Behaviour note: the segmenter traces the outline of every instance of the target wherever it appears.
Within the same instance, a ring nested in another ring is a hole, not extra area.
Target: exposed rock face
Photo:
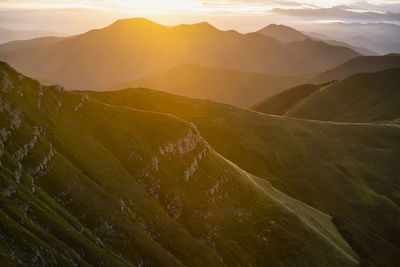
[[[119,106],[108,105],[75,92],[65,92],[41,85],[26,77],[20,77],[8,69],[8,80],[22,90],[23,97],[16,91],[0,92],[0,191],[2,195],[0,209],[0,238],[6,242],[0,242],[0,253],[11,262],[26,266],[85,266],[89,265],[98,266],[188,266],[261,265],[268,261],[273,266],[283,262],[288,265],[301,263],[304,258],[314,260],[318,263],[325,259],[333,261],[337,266],[354,266],[353,252],[337,232],[330,220],[305,206],[300,206],[308,212],[300,213],[282,211],[280,202],[251,182],[248,174],[216,153],[201,135],[194,124],[166,114],[142,111]],[[297,218],[310,214],[324,227],[340,239],[329,242],[320,239],[319,235]],[[283,236],[291,241],[283,244],[277,241]],[[352,256],[345,258],[340,249],[344,250]],[[274,226],[265,226],[266,221],[274,221]],[[304,253],[303,246],[313,246]],[[239,233],[246,231],[246,237]]]

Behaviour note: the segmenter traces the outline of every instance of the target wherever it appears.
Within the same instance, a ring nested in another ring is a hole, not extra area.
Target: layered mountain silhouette
[[[276,39],[283,43],[286,43],[302,41],[310,38],[309,36],[288,26],[284,25],[271,24],[263,28],[258,31],[257,32],[263,35],[271,37]]]
[[[355,58],[348,61],[325,72],[321,73],[309,80],[310,83],[323,83],[342,79],[358,73],[374,72],[381,71],[394,68],[400,68],[400,54],[390,54],[383,56],[364,56]]]
[[[276,39],[283,43],[286,43],[303,41],[307,39],[311,39],[317,41],[322,41],[330,45],[334,46],[338,46],[347,47],[363,55],[375,55],[376,53],[371,50],[358,46],[351,45],[345,42],[341,41],[334,40],[326,36],[319,36],[309,35],[305,33],[299,31],[289,26],[283,25],[270,24],[257,32],[263,35],[271,37]]]
[[[25,31],[19,30],[13,30],[2,28],[0,28],[0,43],[4,43],[17,40],[25,40],[49,36],[65,36],[65,34],[47,31],[39,30],[29,30]]]
[[[250,107],[254,110],[270,114],[284,115],[307,119],[346,122],[369,122],[392,121],[394,123],[400,119],[400,108],[398,104],[400,99],[400,69],[391,69],[379,72],[356,74],[340,81],[322,85],[304,85],[289,89],[266,99]],[[372,67],[380,67],[379,63],[387,63],[384,57],[371,58],[373,62],[378,62]],[[360,67],[357,63],[365,61],[364,58],[356,59],[356,64],[348,64]],[[394,59],[399,58],[395,56],[389,58]],[[365,60],[371,61],[370,57]],[[395,61],[390,63],[395,63],[399,60]]]
[[[396,53],[400,52],[400,26],[392,23],[325,23],[321,24],[313,24],[308,27],[311,31],[325,34],[336,40],[345,42],[355,46],[363,47],[381,54]]]
[[[311,75],[271,75],[267,74],[228,70],[189,64],[185,64],[173,68],[169,70],[153,76],[139,80],[123,82],[106,89],[109,90],[116,90],[131,87],[143,87],[152,88],[180,95],[196,98],[208,99],[231,104],[242,107],[246,107],[256,102],[261,98],[270,96],[295,85],[303,83],[311,77]]]
[[[355,57],[361,55],[347,47],[333,46],[310,40],[295,43],[283,44],[276,40],[258,33],[243,34],[233,31],[221,31],[206,23],[168,27],[143,19],[120,20],[105,28],[91,31],[84,34],[66,38],[50,44],[38,45],[36,40],[19,42],[0,46],[0,59],[4,60],[27,75],[63,84],[66,88],[77,89],[103,89],[120,82],[142,78],[162,72],[179,65],[188,63],[211,67],[275,74],[300,74],[324,71]]]

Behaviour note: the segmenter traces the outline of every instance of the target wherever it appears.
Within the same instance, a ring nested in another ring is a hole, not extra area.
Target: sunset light
[[[0,0],[0,266],[43,267],[51,266],[158,267],[276,267],[280,266],[323,267],[400,267],[400,0],[37,0]]]

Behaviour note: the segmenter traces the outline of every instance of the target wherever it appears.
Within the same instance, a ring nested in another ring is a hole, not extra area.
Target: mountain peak
[[[161,26],[161,25],[155,22],[148,19],[138,17],[136,18],[120,19],[116,21],[108,27],[123,27],[142,26]]]
[[[189,24],[182,24],[175,27],[180,28],[189,28],[199,30],[209,31],[213,31],[218,30],[218,29],[214,27],[214,26],[207,22],[199,22],[201,23]]]
[[[307,38],[310,38],[305,34],[300,32],[295,29],[285,25],[283,25],[271,24],[259,30],[258,33],[262,34],[262,35],[271,37],[276,39],[283,43],[286,43],[298,41],[302,41]]]

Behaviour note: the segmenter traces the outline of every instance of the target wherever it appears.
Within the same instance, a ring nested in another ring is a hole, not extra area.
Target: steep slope
[[[319,85],[309,84],[306,84],[298,86],[286,90],[273,96],[267,98],[249,107],[249,109],[267,114],[278,115],[287,115],[288,111],[289,111],[302,103],[307,100],[307,98],[322,87]]]
[[[271,111],[271,114],[283,114],[293,117],[317,120],[345,122],[366,122],[395,121],[400,118],[400,108],[398,104],[400,99],[400,69],[391,69],[381,72],[357,74],[343,80],[323,86],[316,86],[314,92],[306,92],[307,90],[302,87],[294,88],[272,97],[252,107],[252,109],[262,112],[265,111]],[[269,110],[268,106],[272,107],[277,106],[284,107],[281,110]],[[291,95],[297,100],[292,100],[286,96]],[[294,102],[298,102],[298,105],[289,105]]]
[[[397,160],[400,155],[400,128],[394,125],[362,124],[344,124],[299,120],[286,117],[268,116],[258,113],[208,101],[190,99],[147,89],[127,89],[114,92],[88,92],[91,97],[110,104],[134,107],[142,109],[170,113],[195,123],[203,135],[219,153],[245,170],[267,180],[275,187],[295,198],[300,200],[333,216],[333,220],[347,240],[361,257],[361,264],[365,266],[396,266],[399,260],[400,246],[400,223],[399,219],[400,211],[400,170]]]
[[[335,80],[339,80],[350,76],[358,73],[373,72],[382,71],[388,69],[396,68],[400,68],[400,56],[391,54],[393,55],[379,56],[364,56],[355,58],[348,61],[342,64],[320,74],[313,78],[308,82],[315,83],[320,83],[329,82]]]
[[[179,65],[189,63],[212,67],[225,68],[236,70],[277,74],[287,74],[314,73],[326,70],[360,55],[350,49],[341,47],[334,47],[327,45],[323,47],[324,53],[320,50],[314,53],[315,48],[310,41],[308,47],[300,44],[298,50],[296,44],[287,47],[276,40],[256,33],[243,34],[233,31],[221,31],[206,23],[168,27],[143,19],[120,20],[105,28],[91,31],[84,34],[67,38],[54,44],[31,47],[31,41],[23,42],[25,47],[10,49],[10,45],[0,47],[0,58],[30,76],[57,82],[68,88],[77,89],[103,89],[120,82],[139,79],[162,72]],[[310,56],[315,60],[306,59],[303,54]],[[320,59],[321,52],[324,56]]]
[[[308,79],[312,75],[300,75],[286,76],[236,71],[205,67],[189,64],[184,64],[151,77],[134,81],[129,81],[117,84],[106,90],[116,90],[131,87],[141,87],[156,88],[163,91],[194,98],[208,99],[244,107],[248,106],[258,100],[262,96],[266,97],[277,93],[284,89],[301,83]]]
[[[356,266],[358,258],[333,225],[331,217],[278,191],[265,181],[251,175],[218,154],[200,135],[195,125],[170,115],[105,104],[83,95],[63,91],[61,87],[46,87],[18,73],[2,62],[0,66],[1,92],[1,118],[0,215],[2,219],[0,247],[2,261],[25,266],[59,265],[108,266],[148,265],[153,266],[256,265]]]

